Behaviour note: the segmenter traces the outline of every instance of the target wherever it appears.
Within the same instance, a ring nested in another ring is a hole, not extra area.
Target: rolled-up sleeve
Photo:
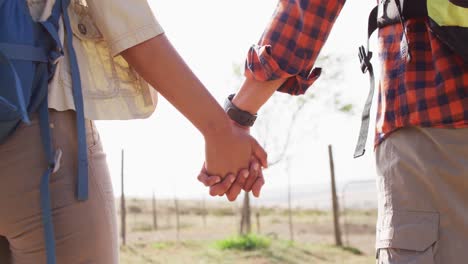
[[[245,77],[262,81],[266,81],[287,78],[278,91],[295,95],[304,94],[306,91],[321,74],[321,68],[312,68],[326,40],[336,19],[345,3],[345,0],[280,0],[270,22],[257,45],[252,46],[248,52],[245,67]]]
[[[156,19],[146,0],[88,0],[88,4],[92,15],[99,29],[108,43],[112,54],[114,56],[129,48],[139,44],[163,33],[163,29]]]

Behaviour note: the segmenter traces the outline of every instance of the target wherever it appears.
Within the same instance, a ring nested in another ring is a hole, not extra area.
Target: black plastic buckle
[[[359,49],[359,54],[358,54],[360,62],[361,67],[361,71],[364,73],[366,73],[371,66],[371,62],[370,61],[372,57],[372,52],[368,51],[368,53],[364,47],[365,46],[360,46]]]

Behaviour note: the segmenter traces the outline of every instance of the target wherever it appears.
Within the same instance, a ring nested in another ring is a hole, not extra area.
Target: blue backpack
[[[87,200],[88,194],[88,175],[87,152],[83,106],[83,101],[79,71],[76,56],[72,44],[72,32],[68,10],[70,0],[56,0],[50,18],[43,22],[35,22],[32,18],[25,0],[0,0],[0,145],[7,140],[21,123],[30,123],[30,116],[37,113],[39,117],[41,136],[45,153],[48,161],[48,167],[41,178],[40,197],[47,257],[47,264],[56,264],[54,232],[53,228],[49,186],[49,180],[56,167],[56,160],[51,141],[48,107],[48,84],[54,75],[57,63],[64,53],[58,32],[60,16],[63,20],[66,36],[65,41],[70,63],[72,82],[73,94],[77,118],[78,142],[78,172],[77,199],[81,201]]]

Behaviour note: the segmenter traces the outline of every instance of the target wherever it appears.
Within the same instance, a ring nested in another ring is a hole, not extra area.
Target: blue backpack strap
[[[62,0],[62,11],[66,36],[66,44],[69,57],[71,71],[73,94],[74,101],[77,118],[78,140],[78,183],[77,190],[78,200],[83,201],[88,199],[88,162],[85,125],[84,108],[82,89],[79,69],[76,54],[73,45],[73,35],[69,15],[67,10],[71,0]]]
[[[49,56],[49,65],[53,67],[50,71],[50,79],[53,76],[55,65],[59,57],[63,56],[63,48],[58,33],[60,15],[63,16],[66,38],[66,45],[69,58],[71,73],[73,94],[77,117],[78,147],[78,172],[77,199],[83,201],[88,199],[88,163],[83,99],[81,85],[80,75],[77,60],[72,41],[73,36],[68,13],[69,0],[57,0],[53,9],[51,15],[47,21],[40,23],[53,39],[55,48]],[[40,107],[40,119],[42,139],[49,163],[48,169],[43,176],[41,182],[41,203],[45,236],[47,259],[47,264],[56,264],[55,244],[52,220],[51,199],[49,185],[50,178],[56,165],[55,163],[50,134],[47,97],[47,95]]]
[[[71,73],[73,95],[77,119],[78,145],[78,173],[77,196],[78,200],[83,201],[88,200],[88,162],[84,111],[84,107],[81,82],[79,69],[75,51],[73,47],[73,37],[69,14],[68,13],[68,7],[70,3],[70,0],[57,0],[57,1],[48,20],[41,23],[56,42],[57,51],[61,54],[55,54],[58,56],[63,53],[61,43],[58,34],[58,28],[60,15],[62,15],[64,23],[66,37],[65,41],[69,58]]]
[[[44,48],[40,47],[36,47],[27,45],[14,44],[6,43],[0,43],[0,51],[7,55],[9,59],[18,60],[22,60],[40,62],[48,62],[48,58],[47,53]]]
[[[56,0],[55,4],[51,12],[51,13],[50,17],[45,21],[39,23],[46,29],[49,34],[53,39],[55,43],[56,50],[62,52],[63,48],[60,39],[58,32],[59,26],[60,16],[61,16],[63,0]]]
[[[46,95],[39,109],[41,136],[48,163],[48,168],[41,178],[40,191],[40,201],[42,213],[42,217],[46,247],[47,264],[56,264],[55,239],[52,217],[51,199],[49,183],[52,174],[56,166],[53,153],[50,131],[50,127],[47,96]]]

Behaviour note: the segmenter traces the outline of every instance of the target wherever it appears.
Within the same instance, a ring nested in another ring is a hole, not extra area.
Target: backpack
[[[76,56],[72,44],[72,33],[68,10],[70,0],[57,0],[54,6],[49,19],[43,22],[35,22],[32,18],[25,0],[0,0],[0,144],[6,141],[15,131],[21,123],[30,124],[30,115],[38,115],[43,146],[48,162],[48,167],[41,178],[40,191],[40,200],[47,259],[48,264],[56,264],[54,233],[52,219],[49,185],[50,176],[58,170],[61,153],[53,151],[49,124],[48,99],[48,84],[54,75],[57,63],[64,54],[63,48],[58,34],[60,17],[62,17],[66,36],[65,42],[69,57],[72,80],[73,94],[77,118],[78,142],[78,170],[77,199],[81,201],[87,200],[88,194],[88,175],[87,152],[83,106],[83,101],[80,78]]]
[[[361,118],[361,126],[354,156],[356,158],[364,155],[370,119],[370,111],[374,93],[375,81],[373,67],[370,61],[372,57],[372,53],[369,49],[369,39],[373,33],[379,28],[394,24],[401,24],[404,30],[403,38],[401,46],[402,57],[408,61],[412,59],[408,47],[408,40],[406,34],[405,20],[413,18],[423,17],[427,17],[428,19],[431,32],[444,44],[463,59],[465,63],[468,63],[468,0],[379,0],[379,4],[370,12],[368,23],[367,48],[363,46],[359,47],[359,55],[361,71],[364,73],[368,72],[370,81],[370,89]]]

